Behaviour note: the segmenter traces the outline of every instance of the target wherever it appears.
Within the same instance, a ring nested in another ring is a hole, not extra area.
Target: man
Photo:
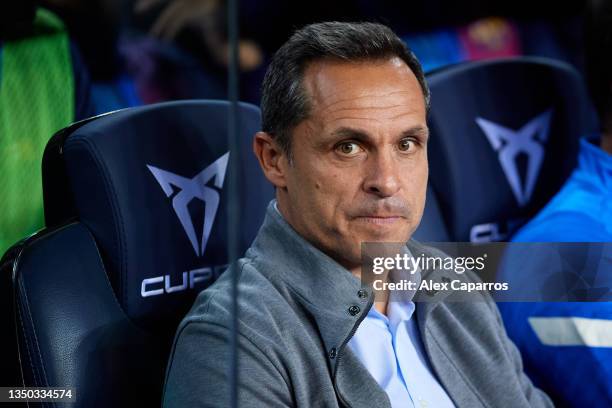
[[[255,134],[254,149],[266,177],[276,186],[276,199],[270,205],[263,225],[247,255],[234,266],[239,272],[239,369],[237,402],[242,406],[269,407],[453,407],[508,407],[551,406],[548,398],[533,386],[522,371],[519,353],[507,338],[494,303],[486,299],[468,303],[418,303],[374,301],[372,289],[360,284],[361,242],[407,242],[418,225],[423,211],[428,172],[426,115],[429,93],[419,63],[390,29],[378,24],[323,23],[310,25],[296,32],[275,54],[264,80],[262,101],[263,131]],[[168,368],[164,396],[165,406],[228,406],[230,401],[228,363],[231,313],[230,274],[226,273],[210,288],[202,292],[178,330]],[[409,252],[431,253],[412,240],[406,248]]]
[[[525,359],[528,375],[561,406],[612,407],[612,343],[610,335],[610,326],[612,318],[612,304],[605,302],[575,303],[508,303],[499,305],[509,334],[519,347]],[[592,98],[599,115],[601,130],[601,137],[586,137],[581,140],[577,167],[560,191],[540,213],[513,237],[514,242],[612,242],[612,7],[612,0],[590,0],[585,23],[586,77]],[[601,274],[597,275],[598,287],[612,287],[612,276],[604,254],[601,258]],[[551,338],[562,339],[568,337],[581,339],[573,344],[558,344],[543,340],[536,335],[536,328]],[[510,280],[531,280],[528,270],[523,270],[518,274],[514,271],[500,278]],[[533,326],[534,318],[539,318],[539,326]],[[609,254],[610,246],[605,245]],[[585,251],[589,246],[583,245]]]

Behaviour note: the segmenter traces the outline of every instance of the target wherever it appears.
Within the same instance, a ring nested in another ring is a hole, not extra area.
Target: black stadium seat
[[[430,129],[429,152],[430,179],[428,196],[433,197],[427,204],[424,218],[415,236],[422,241],[464,241],[481,242],[506,240],[542,207],[558,190],[576,164],[579,137],[596,131],[596,122],[586,89],[580,76],[573,68],[561,62],[540,58],[524,57],[462,64],[439,70],[428,75],[432,98],[429,120]]]
[[[196,294],[212,282],[227,264],[228,197],[224,189],[228,159],[226,136],[229,104],[221,101],[181,101],[114,112],[60,132],[49,142],[43,163],[45,214],[48,228],[11,249],[2,262],[13,270],[12,279],[22,384],[29,386],[76,387],[79,407],[125,406],[135,401],[142,406],[159,406],[167,357],[176,326],[192,304]],[[260,113],[254,105],[239,104],[241,146],[237,153],[241,164],[238,176],[241,200],[240,251],[246,250],[257,232],[273,190],[262,174],[251,150],[251,139],[260,126]]]

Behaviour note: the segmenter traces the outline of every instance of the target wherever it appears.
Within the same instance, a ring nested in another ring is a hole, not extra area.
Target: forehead
[[[352,62],[347,62],[331,60],[317,61],[308,66],[304,74],[304,86],[311,102],[311,118],[327,121],[343,119],[373,119],[379,121],[402,118],[425,119],[425,104],[422,90],[414,73],[401,59],[395,57],[383,60]]]

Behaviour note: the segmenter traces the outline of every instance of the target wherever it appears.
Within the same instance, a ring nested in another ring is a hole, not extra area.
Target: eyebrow
[[[342,127],[331,133],[330,138],[334,140],[351,139],[372,144],[373,140],[368,132],[358,129],[347,127]],[[429,129],[425,126],[418,125],[405,130],[399,135],[399,139],[410,137],[415,137],[425,141],[429,138]]]

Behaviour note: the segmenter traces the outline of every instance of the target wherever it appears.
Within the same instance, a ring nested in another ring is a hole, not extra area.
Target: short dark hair
[[[310,104],[302,83],[303,75],[307,66],[314,61],[325,59],[333,59],[350,62],[368,60],[377,60],[398,57],[404,61],[412,71],[420,84],[427,109],[429,105],[429,90],[420,63],[402,40],[389,28],[381,24],[366,22],[357,23],[337,22],[325,22],[308,25],[297,31],[280,48],[274,55],[265,75],[262,88],[261,108],[262,112],[262,130],[272,135],[282,150],[291,158],[291,134],[294,127],[307,118],[310,112]]]
[[[600,118],[600,122],[604,131],[612,131],[612,84],[612,0],[591,0],[587,4],[584,28],[585,32],[585,58],[586,78],[591,96]]]

